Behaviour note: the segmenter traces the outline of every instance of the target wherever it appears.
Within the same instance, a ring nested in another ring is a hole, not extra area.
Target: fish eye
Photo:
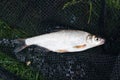
[[[96,37],[95,36],[95,41],[100,41],[100,38]]]

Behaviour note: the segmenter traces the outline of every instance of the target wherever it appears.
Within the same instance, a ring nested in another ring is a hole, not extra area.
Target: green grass
[[[24,79],[27,80],[43,80],[41,75],[38,73],[40,72],[36,72],[30,69],[29,66],[27,66],[22,63],[21,63],[10,57],[1,52],[0,53],[0,65],[11,72],[15,73],[15,74],[20,76]]]
[[[75,0],[71,0],[71,1],[64,4],[62,8],[63,9],[67,8],[68,7],[76,4],[81,2],[81,0],[77,1]]]
[[[69,1],[64,4],[62,9],[64,9],[70,6],[75,5],[78,3],[82,2],[83,3],[90,4],[91,5],[91,2],[93,1],[89,0],[72,0],[70,1]],[[105,0],[107,4],[107,6],[117,8],[115,9],[120,9],[120,0]],[[91,6],[90,6],[90,7],[91,7]]]
[[[120,0],[106,0],[106,2],[109,7],[113,7],[117,9],[120,9]]]
[[[92,10],[93,5],[92,7],[92,2],[90,0],[89,4],[90,8],[89,6],[89,12],[88,23],[89,24],[91,19],[92,13],[93,8]]]
[[[62,9],[64,9],[77,4],[82,3],[89,5],[89,9],[88,13],[89,11],[88,20],[88,25],[90,23],[92,16],[92,12],[94,12],[94,7],[95,7],[97,6],[92,6],[95,4],[91,1],[93,0],[71,0],[67,2],[63,5]],[[107,7],[118,9],[120,9],[120,0],[105,0],[106,2]],[[98,15],[98,14],[97,13],[97,15]]]
[[[18,29],[13,29],[8,26],[10,25],[7,25],[4,21],[0,20],[0,38],[17,38],[18,37],[23,38],[29,36],[27,33],[22,30]]]
[[[30,69],[28,65],[27,67],[25,64],[19,62],[15,59],[12,58],[4,53],[0,51],[0,66],[2,66],[3,67],[11,72],[12,72],[20,76],[21,76],[21,78],[28,80],[43,80],[43,77],[38,73],[40,72],[36,72]],[[9,25],[4,22],[5,21],[0,20],[0,38],[8,38],[12,39],[17,38],[23,38],[33,35],[29,33],[29,34],[20,29],[13,29],[9,27]],[[119,9],[120,9],[120,0],[106,0],[107,6],[112,8]],[[83,2],[86,2],[85,4],[88,4],[89,6],[89,12],[88,10],[89,14],[88,19],[88,23],[90,22],[92,14],[94,10],[93,7],[94,9],[93,2],[92,4],[91,0],[86,0]],[[62,9],[64,9],[73,5],[75,5],[80,3],[84,0],[72,0],[70,1],[65,3]],[[1,78],[0,80],[2,80]]]
[[[19,75],[22,79],[29,80],[43,80],[43,77],[38,73],[40,72],[36,72],[30,69],[29,66],[24,65],[26,64],[21,63],[15,59],[12,58],[4,53],[0,51],[0,66],[1,66],[10,71],[11,72],[16,73],[14,74]],[[11,38],[9,39],[13,38],[11,39],[18,38],[23,38],[29,36],[29,35],[22,30],[18,29],[12,29],[8,26],[10,25],[7,25],[4,21],[0,20],[0,38]]]
[[[84,0],[86,1],[80,0],[71,0],[71,1],[64,4],[62,9],[64,9],[70,6],[75,5],[79,3],[84,3],[89,5],[89,11],[88,24],[89,24],[91,19],[93,8],[93,4],[91,0]]]

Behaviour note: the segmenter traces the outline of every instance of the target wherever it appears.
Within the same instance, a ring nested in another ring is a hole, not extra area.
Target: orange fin
[[[65,49],[60,49],[55,52],[62,53],[68,52],[69,51]]]
[[[86,44],[82,44],[84,45],[77,45],[73,47],[75,48],[82,48],[86,47]]]

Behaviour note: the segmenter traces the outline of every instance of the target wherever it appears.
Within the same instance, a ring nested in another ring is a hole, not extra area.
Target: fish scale
[[[17,41],[19,44],[23,44],[21,45],[13,51],[17,53],[18,52],[27,47],[27,46],[36,45],[40,47],[42,47],[48,50],[49,51],[57,52],[58,53],[73,52],[83,51],[88,49],[94,47],[104,44],[105,40],[101,38],[97,37],[96,36],[84,31],[78,30],[62,30],[54,32],[44,34],[37,36],[29,38],[28,38],[21,40],[18,39]],[[89,39],[88,37],[90,36],[91,38]],[[97,41],[98,38],[99,41]],[[95,40],[96,39],[96,42]]]

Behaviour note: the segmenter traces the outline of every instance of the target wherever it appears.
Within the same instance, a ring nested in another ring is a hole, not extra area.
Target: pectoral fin
[[[84,45],[77,45],[72,48],[82,48],[86,47],[86,44],[82,44]]]

